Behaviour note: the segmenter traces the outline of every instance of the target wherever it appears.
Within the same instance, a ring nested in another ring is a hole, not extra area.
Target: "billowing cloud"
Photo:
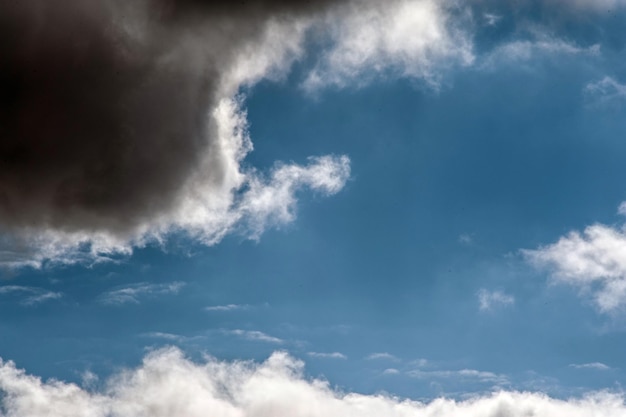
[[[622,228],[598,224],[586,227],[583,232],[573,231],[562,237],[555,243],[532,250],[521,251],[533,265],[548,270],[555,282],[564,283],[578,288],[583,296],[590,297],[592,302],[602,313],[615,313],[623,308],[626,304],[626,231]]]
[[[0,261],[6,266],[39,266],[46,261],[65,263],[105,260],[111,256],[130,253],[133,246],[164,239],[169,234],[183,231],[209,245],[244,223],[255,237],[267,226],[292,219],[296,190],[306,186],[330,195],[340,190],[349,175],[349,159],[342,157],[313,158],[308,165],[279,165],[268,177],[242,168],[239,163],[252,148],[238,89],[266,77],[277,77],[298,56],[309,20],[341,0],[316,2],[271,0],[240,2],[216,2],[152,0],[134,2],[69,0],[61,7],[42,0],[28,0],[0,4],[0,88],[3,92],[0,107],[0,227],[2,250]]]
[[[178,349],[166,348],[148,354],[140,367],[119,373],[105,382],[93,384],[88,388],[55,380],[43,381],[20,370],[11,362],[2,362],[0,366],[0,408],[6,417],[29,416],[63,417],[76,416],[105,417],[165,416],[262,417],[266,416],[319,417],[359,416],[414,417],[449,417],[461,415],[475,417],[517,417],[528,416],[545,417],[562,416],[575,417],[600,416],[604,417],[623,416],[626,412],[622,395],[601,392],[589,394],[581,398],[562,400],[535,393],[502,391],[491,394],[471,397],[462,401],[441,398],[428,402],[405,400],[382,394],[372,395],[334,391],[328,382],[304,377],[303,363],[282,352],[275,353],[266,361],[260,364],[248,362],[222,362],[209,358],[203,363],[195,363],[186,359]]]
[[[422,79],[434,86],[439,83],[441,70],[452,65],[470,65],[473,61],[472,44],[466,32],[455,26],[454,22],[447,19],[446,4],[451,7],[451,2],[441,2],[429,0],[402,0],[390,2],[366,1],[349,3],[343,14],[339,12],[329,18],[329,34],[335,41],[330,49],[324,52],[321,59],[303,84],[307,90],[314,90],[326,86],[342,87],[362,84],[374,76],[389,75]]]

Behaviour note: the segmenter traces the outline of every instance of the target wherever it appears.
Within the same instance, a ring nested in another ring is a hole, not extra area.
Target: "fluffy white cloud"
[[[511,306],[516,302],[514,297],[503,292],[498,290],[493,291],[489,291],[485,289],[480,289],[477,294],[479,303],[479,309],[482,311],[489,311],[499,307]]]
[[[608,313],[614,313],[626,306],[626,233],[624,229],[600,224],[596,224],[586,228],[583,232],[573,231],[562,237],[555,243],[533,250],[523,250],[522,252],[531,263],[538,267],[549,270],[553,279],[557,282],[571,285],[581,290],[581,294],[591,297],[592,301],[601,312]]]
[[[178,349],[167,348],[149,354],[138,369],[124,371],[102,384],[100,389],[82,388],[77,385],[54,380],[44,381],[16,368],[12,362],[0,362],[1,413],[3,417],[27,416],[32,417],[109,417],[169,417],[173,416],[252,417],[287,416],[296,417],[380,417],[449,417],[461,415],[471,417],[520,417],[525,416],[546,417],[562,416],[575,417],[614,417],[626,415],[626,408],[622,395],[606,393],[591,393],[581,398],[562,400],[535,393],[502,391],[458,401],[440,398],[427,403],[400,399],[383,394],[373,395],[333,391],[328,382],[303,376],[303,363],[282,352],[275,353],[266,361],[260,364],[248,362],[221,362],[211,358],[200,364],[188,361]]]
[[[473,62],[472,44],[467,34],[455,26],[452,20],[448,19],[444,3],[431,0],[399,0],[391,2],[364,1],[351,3],[342,13],[336,12],[328,18],[329,31],[331,39],[332,47],[324,53],[321,60],[306,79],[304,86],[307,90],[315,90],[327,86],[344,87],[348,85],[360,85],[370,80],[372,76],[391,74],[396,76],[422,79],[435,86],[439,83],[440,69],[454,65],[469,65]]]

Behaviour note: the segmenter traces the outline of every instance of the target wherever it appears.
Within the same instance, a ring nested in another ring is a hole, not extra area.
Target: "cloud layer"
[[[582,398],[565,400],[554,399],[541,394],[522,392],[497,392],[492,394],[472,397],[462,401],[440,398],[428,403],[400,399],[384,395],[366,395],[336,391],[325,381],[306,378],[303,373],[303,363],[282,352],[275,353],[266,361],[260,364],[249,362],[221,362],[208,357],[204,363],[192,363],[176,348],[166,348],[148,354],[138,369],[123,371],[100,385],[92,375],[88,388],[55,380],[43,381],[16,368],[12,362],[0,362],[1,416],[6,417],[28,416],[65,417],[89,416],[94,417],[166,416],[261,417],[277,416],[308,417],[384,416],[389,417],[448,417],[461,415],[471,417],[519,417],[532,415],[538,417],[568,416],[573,417],[599,416],[604,417],[625,415],[626,407],[621,395],[605,393],[592,393]]]

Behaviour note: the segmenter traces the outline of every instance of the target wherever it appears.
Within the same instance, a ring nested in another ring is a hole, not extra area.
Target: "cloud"
[[[496,384],[497,386],[508,385],[509,383],[508,378],[504,375],[497,374],[490,372],[471,369],[451,370],[431,370],[429,371],[417,369],[406,372],[409,376],[422,379],[443,379],[466,380],[473,380],[485,383]]]
[[[151,284],[142,282],[105,292],[98,297],[98,301],[103,304],[112,305],[119,305],[131,303],[135,304],[139,304],[142,299],[162,295],[173,294],[177,294],[186,283],[180,282],[173,282],[165,284]]]
[[[606,76],[598,81],[587,84],[584,89],[584,92],[589,102],[594,105],[620,104],[626,100],[626,85],[620,83],[613,78],[608,76]]]
[[[498,290],[491,291],[484,289],[478,291],[477,295],[479,303],[479,309],[482,311],[490,311],[498,307],[504,307],[513,305],[515,302],[515,298]]]
[[[398,361],[399,359],[395,356],[389,353],[385,352],[377,352],[369,355],[364,359],[371,360],[385,360]]]
[[[312,352],[307,352],[307,356],[308,355],[315,358],[332,359],[347,359],[347,356],[341,353],[337,352],[328,353]]]
[[[592,303],[603,313],[615,313],[624,308],[626,304],[626,231],[622,228],[598,224],[586,227],[583,232],[573,231],[559,238],[557,242],[534,250],[522,250],[522,253],[530,263],[538,268],[548,270],[554,282],[567,284],[580,290],[581,295],[590,298]]]
[[[250,306],[248,305],[234,304],[226,304],[228,305],[223,305],[209,306],[204,308],[204,310],[209,311],[226,312],[240,310],[246,310],[250,308]]]
[[[611,370],[612,368],[602,363],[598,362],[592,362],[594,363],[576,364],[570,364],[569,366],[576,369],[586,369],[604,371]]]
[[[439,82],[441,70],[452,65],[470,65],[473,61],[472,44],[467,34],[454,26],[453,22],[447,19],[447,12],[443,3],[429,0],[401,0],[390,2],[363,1],[350,3],[341,11],[335,12],[329,19],[327,32],[332,45],[323,55],[316,67],[311,71],[304,83],[305,90],[314,91],[327,86],[342,87],[365,84],[374,76],[390,75],[424,80],[435,87]]]
[[[252,0],[243,3],[151,0],[133,2],[68,0],[61,9],[44,0],[27,0],[0,4],[0,36],[3,40],[0,52],[0,123],[3,140],[0,146],[0,264],[10,267],[40,267],[46,263],[98,262],[132,253],[134,247],[165,240],[172,233],[185,233],[208,245],[218,242],[227,233],[237,231],[257,237],[264,229],[293,219],[296,191],[305,186],[327,195],[339,192],[349,175],[349,161],[346,157],[332,156],[311,159],[308,165],[280,165],[268,177],[240,164],[252,148],[239,89],[265,78],[278,79],[301,54],[305,35],[313,19],[342,0],[314,1]]]
[[[501,391],[490,394],[470,397],[462,401],[440,398],[427,402],[404,400],[383,394],[367,395],[333,390],[328,382],[304,377],[303,363],[282,352],[275,353],[263,363],[241,362],[221,362],[211,358],[202,363],[194,363],[185,358],[177,348],[166,348],[149,353],[138,368],[126,370],[112,377],[97,389],[84,389],[74,384],[54,380],[44,381],[19,369],[10,361],[0,363],[0,407],[7,417],[18,416],[45,417],[91,416],[95,417],[166,416],[260,417],[267,416],[318,417],[358,416],[417,417],[449,417],[462,415],[476,417],[529,416],[542,417],[565,416],[571,417],[602,416],[619,416],[626,413],[622,395],[603,392],[590,393],[580,398],[556,399],[538,393]]]
[[[234,335],[250,341],[258,341],[267,343],[278,344],[282,344],[285,342],[282,339],[268,335],[260,331],[255,331],[236,329],[234,330],[224,330],[225,333]]]
[[[534,63],[536,58],[541,57],[549,57],[547,58],[570,56],[599,56],[600,48],[599,44],[588,47],[582,47],[571,42],[548,33],[544,33],[540,30],[533,30],[529,35],[529,39],[520,39],[511,41],[503,44],[495,48],[482,58],[479,67],[483,69],[499,69],[504,65],[516,65],[525,64],[530,65]]]
[[[19,302],[22,306],[31,306],[42,303],[49,300],[58,299],[62,297],[64,293],[50,291],[36,287],[13,285],[6,285],[4,286],[0,286],[0,295],[5,294],[20,294],[23,296]]]

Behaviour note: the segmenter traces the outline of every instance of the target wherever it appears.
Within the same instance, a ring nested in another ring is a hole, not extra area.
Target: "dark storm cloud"
[[[256,0],[252,1],[147,0],[127,2],[112,0],[7,0],[0,4],[0,228],[7,231],[29,228],[49,228],[66,231],[104,231],[121,235],[171,208],[185,182],[198,167],[201,156],[211,152],[214,126],[209,114],[217,99],[216,94],[222,73],[228,70],[239,48],[258,37],[269,18],[294,18],[319,11],[337,1]],[[211,181],[219,184],[223,169],[217,156],[206,174]]]

